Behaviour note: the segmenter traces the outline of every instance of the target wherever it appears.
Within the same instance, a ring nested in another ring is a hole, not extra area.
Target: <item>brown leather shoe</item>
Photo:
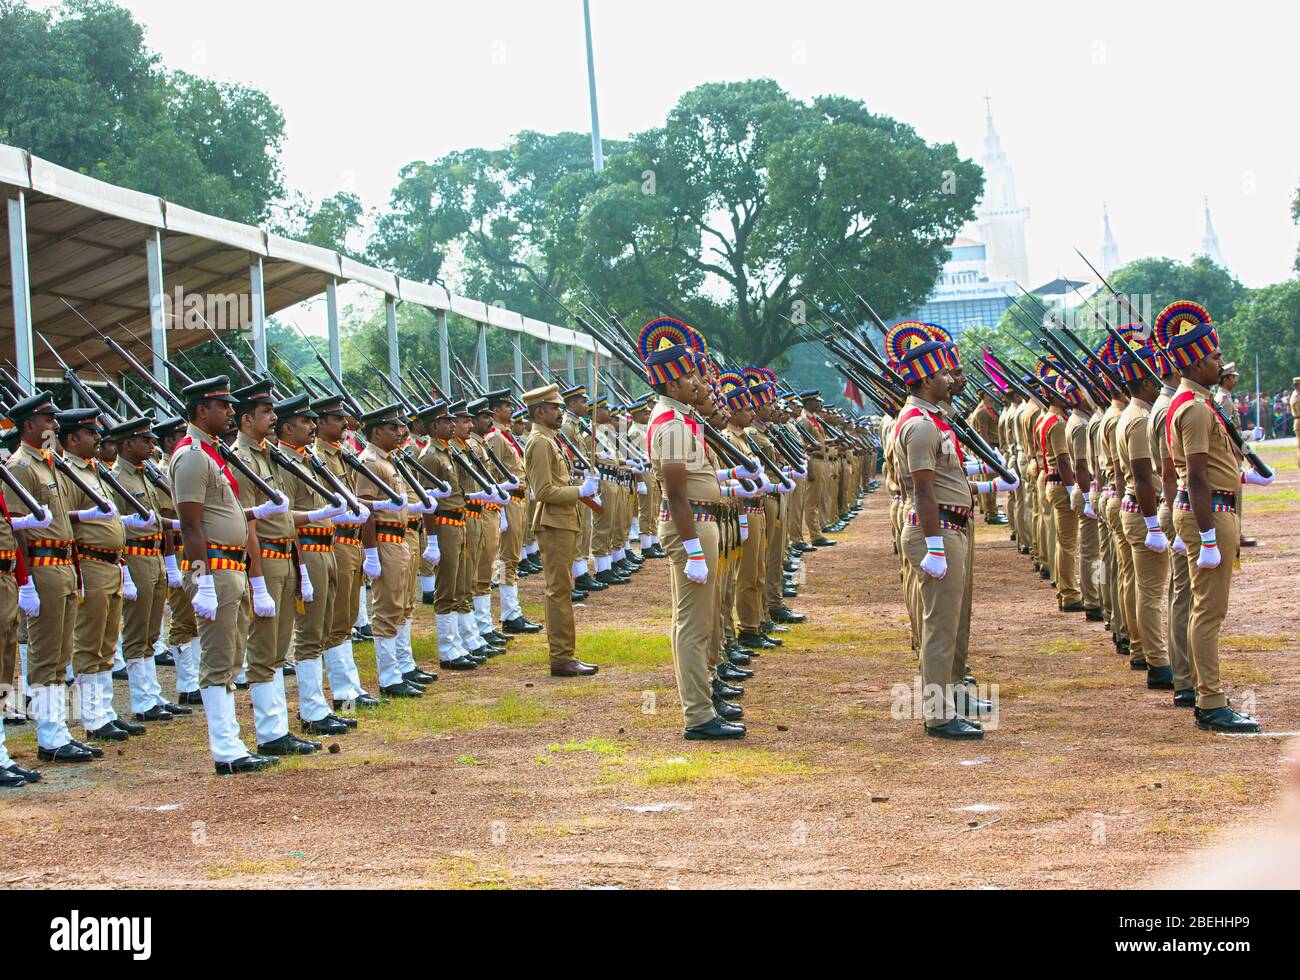
[[[574,659],[551,664],[551,676],[567,678],[593,676],[598,672],[599,667]]]

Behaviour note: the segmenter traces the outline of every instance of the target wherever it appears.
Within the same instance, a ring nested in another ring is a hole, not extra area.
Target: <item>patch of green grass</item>
[[[463,694],[431,692],[422,699],[394,699],[380,711],[367,718],[366,733],[397,741],[409,740],[433,733],[465,732],[495,726],[514,728],[532,726],[547,720],[567,717],[568,711],[550,706],[540,699],[511,692],[495,696],[470,697]]]
[[[509,876],[506,871],[499,867],[482,868],[473,860],[466,858],[453,858],[437,862],[430,870],[431,876],[437,881],[430,883],[434,886],[454,890],[508,890],[511,886]]]
[[[819,771],[790,757],[766,750],[737,748],[730,751],[700,751],[669,758],[639,761],[636,780],[646,786],[676,786],[718,781],[753,783],[809,775]]]
[[[241,858],[229,864],[212,864],[207,871],[207,877],[216,880],[244,876],[255,877],[282,873],[299,869],[302,863],[302,858],[294,856],[286,856],[281,858],[258,860]]]
[[[1300,490],[1285,488],[1283,489],[1261,489],[1249,491],[1247,495],[1248,497],[1247,509],[1250,509],[1250,503],[1257,502],[1284,502],[1293,503],[1300,502]]]
[[[465,766],[484,766],[490,764],[485,761],[478,759],[472,755],[466,754],[462,754],[456,760],[457,764]]]
[[[1089,644],[1082,640],[1063,638],[1057,638],[1050,641],[1044,646],[1039,648],[1039,654],[1052,655],[1083,652],[1089,648]]]
[[[1286,634],[1246,634],[1234,636],[1225,636],[1220,639],[1220,647],[1224,650],[1241,653],[1248,652],[1275,652],[1284,648],[1295,640]]]
[[[1166,836],[1206,836],[1214,833],[1217,829],[1214,824],[1192,825],[1179,818],[1173,818],[1161,816],[1143,829],[1143,833]]]
[[[620,745],[608,739],[593,737],[582,742],[554,743],[549,747],[550,754],[567,753],[591,753],[601,757],[623,756],[624,748]]]
[[[585,628],[578,634],[576,654],[579,658],[604,667],[618,665],[640,667],[666,667],[672,664],[671,641],[666,633],[648,633],[633,629],[611,628]],[[513,644],[511,652],[501,662],[542,665],[548,663],[548,652],[544,641],[520,649],[520,644]]]

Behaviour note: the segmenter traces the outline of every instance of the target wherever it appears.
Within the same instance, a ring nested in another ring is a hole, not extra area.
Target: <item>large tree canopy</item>
[[[949,144],[928,145],[913,129],[847,98],[823,97],[809,104],[793,99],[771,80],[703,85],[682,96],[663,127],[636,135],[625,144],[606,144],[607,166],[599,176],[591,171],[588,136],[523,132],[506,150],[468,150],[404,168],[387,215],[380,217],[368,256],[414,278],[437,279],[453,256],[466,292],[551,320],[565,316],[546,293],[560,294],[571,311],[599,299],[631,321],[673,314],[699,327],[724,354],[736,360],[774,362],[800,340],[794,323],[840,305],[848,293],[831,264],[868,295],[882,316],[889,317],[920,303],[930,292],[942,266],[945,245],[970,218],[983,190],[982,172]]]

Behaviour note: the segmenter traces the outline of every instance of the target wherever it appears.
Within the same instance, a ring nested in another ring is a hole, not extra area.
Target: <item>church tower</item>
[[[1217,233],[1213,225],[1207,197],[1206,199],[1204,215],[1205,219],[1205,227],[1200,252],[1208,257],[1219,266],[1225,266]]]
[[[994,127],[990,99],[985,98],[987,107],[985,147],[982,161],[985,173],[985,194],[976,216],[981,238],[987,247],[987,276],[989,280],[1028,282],[1028,266],[1025,235],[1025,226],[1030,210],[1019,206],[1016,194],[1014,173],[1001,146],[1000,139]]]
[[[1108,276],[1120,266],[1119,251],[1113,235],[1108,213],[1104,205],[1103,209],[1104,235],[1102,254],[1103,273]]]

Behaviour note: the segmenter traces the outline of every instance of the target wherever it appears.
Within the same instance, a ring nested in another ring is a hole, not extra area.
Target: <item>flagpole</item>
[[[589,93],[592,124],[593,161],[595,173],[600,173],[603,169],[603,151],[600,131],[594,60],[594,50],[591,27],[589,0],[583,0],[583,9],[589,83]]]

